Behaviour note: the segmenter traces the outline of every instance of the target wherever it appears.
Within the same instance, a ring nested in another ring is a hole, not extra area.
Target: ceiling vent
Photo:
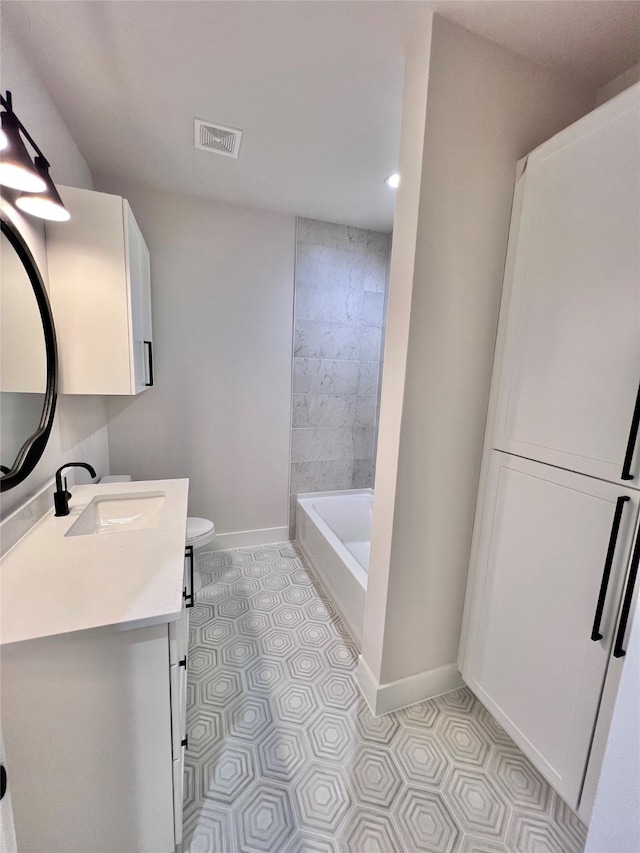
[[[217,153],[228,157],[238,158],[242,134],[241,130],[213,124],[199,119],[195,119],[195,147],[201,149]]]

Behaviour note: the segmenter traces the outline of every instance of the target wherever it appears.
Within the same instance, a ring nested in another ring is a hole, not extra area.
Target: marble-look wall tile
[[[294,372],[293,389],[294,393],[310,393],[353,394],[357,393],[359,378],[359,362],[322,359],[294,358]]]
[[[307,394],[293,394],[293,401],[292,424],[294,428],[327,427],[353,427],[356,423],[356,417],[359,398],[353,395]]]
[[[369,460],[373,461],[375,450],[374,440],[375,436],[375,431],[374,427],[356,427],[354,430],[354,460]]]
[[[352,428],[345,427],[337,428],[308,428],[304,429],[296,428],[292,429],[291,462],[332,461],[339,461],[354,460],[354,432]]]
[[[302,218],[298,218],[297,237],[297,243],[307,243],[334,248],[352,249],[366,252],[378,250],[388,251],[389,235],[381,232],[375,232],[358,228]]]
[[[379,361],[361,361],[359,367],[359,372],[358,393],[362,395],[377,394]]]
[[[372,251],[366,255],[364,266],[363,289],[369,291],[384,293],[386,285],[388,252],[386,246],[385,249],[380,251]]]
[[[360,344],[359,355],[359,361],[375,361],[379,358],[382,347],[383,336],[380,328],[369,326],[362,326],[357,329]]]
[[[375,292],[365,291],[362,295],[362,303],[360,316],[364,325],[373,326],[380,329],[383,323],[384,299],[384,294]]]
[[[377,410],[377,400],[375,395],[365,395],[357,397],[356,407],[355,426],[374,426],[376,422]]]
[[[334,286],[344,287],[362,290],[365,284],[365,279],[368,283],[372,275],[372,265],[367,254],[349,249],[339,249],[302,243],[298,244],[296,268],[296,285],[316,285],[326,288]],[[369,286],[367,289],[376,289]]]
[[[291,493],[295,495],[308,492],[343,490],[351,488],[353,468],[353,459],[339,461],[294,462],[291,466]]]
[[[294,348],[294,355],[298,357],[325,358],[344,360],[359,360],[361,356],[362,342],[359,332],[362,327],[354,325],[316,321],[297,320],[295,329]]]
[[[380,366],[382,348],[390,235],[299,218],[297,238],[291,469],[290,490],[292,496],[298,493],[373,487]],[[295,501],[292,497],[290,507],[292,531],[295,518]]]
[[[382,335],[380,327],[332,322],[297,320],[295,330],[294,355],[299,357],[362,361],[377,361],[380,355]]]
[[[353,464],[353,471],[351,488],[355,489],[370,488],[374,488],[374,480],[375,476],[373,460],[355,460]]]
[[[369,296],[380,296],[382,300],[382,294],[366,293],[346,287],[330,287],[326,288],[315,285],[297,285],[296,290],[296,318],[302,321],[316,321],[358,325],[376,325],[375,318],[375,307],[370,304]],[[381,325],[382,311],[382,303],[381,301],[378,325]]]

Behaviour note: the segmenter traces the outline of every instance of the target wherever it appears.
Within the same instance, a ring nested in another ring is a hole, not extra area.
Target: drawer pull
[[[623,644],[630,612],[640,559],[640,531],[636,539],[633,555],[631,560],[629,572],[621,614],[613,652],[613,656],[617,658],[625,656],[626,652],[623,648]]]
[[[591,636],[591,640],[596,641],[601,640],[603,636],[600,630],[600,625],[605,603],[608,585],[610,577],[624,504],[630,500],[629,496],[619,496],[617,499],[609,543],[604,566],[602,579],[596,608]]]
[[[194,604],[194,563],[193,546],[186,546],[185,551],[185,557],[188,561],[189,565],[189,593],[186,588],[183,591],[183,597],[186,603],[186,608],[193,608]]]
[[[148,387],[152,387],[154,384],[153,361],[153,353],[152,342],[145,340],[143,345],[149,349],[147,349],[148,357],[148,363],[149,381],[144,383]]]
[[[187,660],[186,655],[184,658],[179,661],[179,666],[184,667],[186,670],[187,664]]]

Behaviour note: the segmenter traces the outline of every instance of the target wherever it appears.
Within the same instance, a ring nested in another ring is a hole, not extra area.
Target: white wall
[[[3,20],[0,38],[0,89],[12,91],[15,111],[51,162],[51,174],[55,181],[73,186],[91,188],[92,182],[88,167],[44,86],[34,73],[16,38]],[[60,396],[58,402],[57,411],[50,439],[44,454],[35,470],[22,484],[1,495],[1,509],[4,516],[18,506],[52,476],[60,465],[69,461],[83,461],[91,463],[101,475],[108,472],[107,415],[104,400],[97,397],[80,397]],[[46,253],[44,243],[44,233],[39,221],[15,214],[15,221],[29,245],[47,284]],[[78,480],[85,477],[84,473],[79,473]]]
[[[254,535],[260,541],[288,538],[288,494],[295,245],[295,218],[147,188],[96,176],[96,188],[128,197],[151,253],[155,386],[136,399],[110,399],[109,445],[112,471],[131,473],[135,478],[190,477],[190,514],[213,519],[219,534],[268,529],[272,531]],[[254,541],[246,535],[227,541],[234,546]]]
[[[363,657],[373,677],[381,684],[428,672],[455,672],[462,613],[516,164],[518,158],[591,109],[593,98],[521,58],[435,15],[430,44],[417,45],[408,65],[405,98],[410,109],[405,111],[396,222],[402,229],[393,244],[377,467],[376,498]],[[426,112],[423,139],[418,141],[426,92]]]

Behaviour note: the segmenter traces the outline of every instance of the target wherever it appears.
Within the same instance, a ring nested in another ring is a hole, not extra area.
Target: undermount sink
[[[165,498],[165,494],[161,492],[139,492],[135,493],[107,495],[93,498],[64,536],[78,536],[114,533],[158,527]]]

